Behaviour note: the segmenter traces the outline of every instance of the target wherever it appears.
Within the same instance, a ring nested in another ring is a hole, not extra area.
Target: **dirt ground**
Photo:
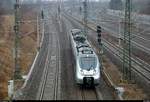
[[[0,23],[1,28],[0,26],[0,100],[2,100],[7,99],[8,95],[8,81],[13,78],[14,64],[13,53],[14,39],[13,41],[14,37],[13,27],[14,25],[14,16],[12,15],[1,15],[0,18],[1,22]],[[35,24],[33,23],[29,24],[21,24],[21,32],[23,36],[21,39],[21,44],[20,42],[21,48],[21,59],[20,63],[21,67],[21,71],[22,75],[26,75],[28,72],[33,60],[36,53],[36,33]],[[31,9],[27,11],[21,16],[25,19],[35,19],[36,17],[36,13],[34,9]],[[29,35],[24,35],[29,32],[33,32]]]
[[[140,88],[137,84],[129,84],[128,82],[124,82],[124,83],[121,81],[122,77],[121,79],[122,75],[122,72],[120,72],[118,66],[117,66],[113,63],[111,61],[108,57],[108,56],[103,55],[103,66],[105,67],[105,71],[111,79],[111,80],[114,84],[115,86],[122,87],[126,90],[125,91],[123,95],[123,99],[128,100],[140,100],[149,99],[148,95],[146,95],[146,93],[142,90],[141,86]],[[90,23],[90,24],[87,25],[92,29],[95,30],[95,25],[94,25]],[[113,39],[108,39],[111,40]]]
[[[125,90],[124,95],[123,93],[123,98],[126,100],[143,100],[148,98],[147,96],[141,88],[135,84],[130,84],[121,82],[121,79],[122,75],[120,71],[118,70],[117,66],[116,66],[112,63],[111,62],[106,56],[103,56],[103,64],[105,68],[105,70],[110,77],[112,81],[115,85],[119,87],[123,87]]]
[[[141,88],[136,84],[130,84],[126,82],[124,84],[121,80],[122,74],[122,72],[120,72],[118,66],[114,65],[108,57],[109,56],[105,56],[104,54],[103,59],[103,64],[105,68],[106,73],[109,75],[112,81],[115,85],[119,87],[123,87],[125,90],[124,95],[123,93],[123,98],[126,100],[140,100],[149,99],[149,98],[142,89],[143,88]],[[89,24],[90,27],[94,29],[94,26],[91,24]],[[106,40],[110,40],[111,43],[112,41],[113,40],[109,38],[109,39]]]

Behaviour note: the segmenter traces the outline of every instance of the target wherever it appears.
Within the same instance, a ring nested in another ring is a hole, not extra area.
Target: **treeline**
[[[14,3],[15,0],[0,0],[0,15],[4,14],[8,14],[13,13]]]
[[[134,0],[135,8],[138,9],[139,9],[139,13],[146,14],[150,14],[150,0]]]
[[[132,5],[133,3],[132,10],[135,11],[136,11],[143,14],[150,14],[150,0],[132,0]],[[125,0],[110,0],[109,4],[109,8],[113,10],[123,10],[125,6]]]
[[[109,3],[109,8],[115,10],[122,10],[123,8],[123,4],[122,0],[111,0]]]
[[[23,0],[23,4],[30,4],[41,3],[43,1],[41,0]]]
[[[14,5],[16,1],[17,0],[0,0],[0,15],[11,14],[15,13],[14,12]],[[24,8],[24,4],[26,4],[31,5],[36,3],[41,4],[42,0],[23,0],[22,5],[23,3],[22,7]],[[20,0],[20,1],[21,1],[22,0]],[[27,7],[27,9],[28,9],[28,8]]]

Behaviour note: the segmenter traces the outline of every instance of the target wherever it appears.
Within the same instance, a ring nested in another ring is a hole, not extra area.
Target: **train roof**
[[[94,52],[90,45],[88,44],[87,39],[85,35],[82,31],[83,30],[77,29],[72,29],[71,31],[73,39],[76,44],[76,49],[79,54],[94,54]]]
[[[72,29],[71,32],[73,37],[77,36],[81,36],[86,38],[86,37],[83,31],[79,29]]]
[[[86,37],[84,33],[79,29],[73,29],[71,30],[73,38],[76,43],[84,43],[86,41]]]
[[[73,29],[71,30],[72,34],[79,32],[81,32],[81,30],[79,29]]]
[[[87,44],[85,43],[81,43],[83,44],[79,43],[81,44],[77,45],[77,48],[76,46],[78,53],[83,54],[93,54],[94,53],[92,48]]]

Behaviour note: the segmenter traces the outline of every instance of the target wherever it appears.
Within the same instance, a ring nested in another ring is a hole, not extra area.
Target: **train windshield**
[[[79,42],[84,43],[86,39],[85,38],[81,36],[78,36],[73,39]]]
[[[97,64],[97,61],[95,57],[81,57],[79,63],[81,68],[85,70],[88,70],[95,69]]]

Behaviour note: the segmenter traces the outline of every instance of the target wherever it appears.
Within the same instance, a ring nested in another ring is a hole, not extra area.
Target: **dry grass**
[[[2,15],[1,17],[0,15],[0,19],[2,19],[2,21],[0,23],[1,23],[0,34],[1,38],[0,39],[3,40],[9,39],[12,33],[13,29],[14,18],[13,15]]]
[[[35,54],[36,50],[36,42],[29,36],[22,39],[22,43],[23,49],[22,47],[22,52],[21,57],[22,55],[21,60],[21,64],[23,71],[22,69],[22,74],[26,75],[28,72],[33,60],[36,53]]]
[[[108,73],[110,77],[114,84],[118,86],[119,87],[124,87],[125,91],[124,95],[123,96],[124,99],[127,100],[141,100],[146,99],[147,96],[146,95],[142,89],[135,84],[121,83],[121,80],[120,82],[122,74],[121,73],[118,69],[117,66],[116,66],[112,63],[111,62],[106,56],[102,57],[104,58],[103,60],[103,64],[105,67],[105,71],[106,69],[107,75]]]
[[[12,74],[11,73],[13,72],[13,68],[12,65],[13,67],[13,62],[11,52],[10,48],[11,49],[10,43],[4,43],[2,44],[1,42],[1,45],[4,45],[0,47],[0,65],[1,63],[0,68],[0,99],[2,99],[7,96],[7,81],[10,80]]]
[[[106,69],[107,73],[111,74],[111,79],[113,79],[113,82],[118,84],[120,82],[121,76],[117,69],[115,65],[108,63],[109,60],[105,58],[104,61],[103,65],[105,66],[105,71]],[[116,73],[117,73],[117,74],[116,75]]]
[[[7,87],[8,83],[6,82],[11,79],[13,74],[14,64],[12,49],[14,45],[13,36],[13,32],[12,34],[13,28],[14,19],[13,15],[4,15],[0,17],[0,19],[3,19],[1,23],[0,34],[0,100],[6,99],[8,95],[7,96],[8,91]],[[34,58],[36,51],[36,33],[32,33],[32,34],[21,39],[21,59],[20,63],[21,67],[21,71],[23,75],[27,74]],[[35,25],[33,24],[22,24],[21,26],[21,30],[22,34],[29,32],[34,31],[35,27]],[[27,19],[34,19],[32,18],[37,16],[32,14],[35,14],[35,11],[31,9],[32,10],[25,12],[27,13],[22,16],[25,17]]]

